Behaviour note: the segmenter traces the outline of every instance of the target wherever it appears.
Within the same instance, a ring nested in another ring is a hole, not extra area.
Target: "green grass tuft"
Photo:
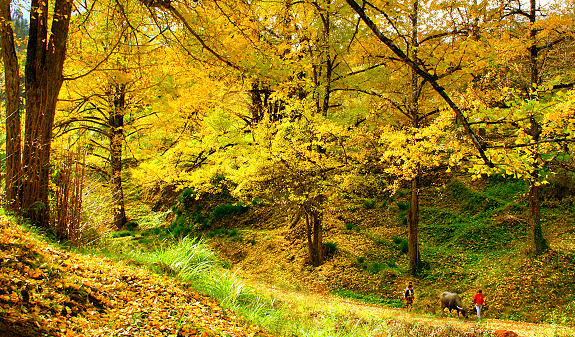
[[[401,308],[405,305],[401,300],[397,299],[393,299],[378,297],[380,296],[359,294],[347,289],[336,289],[331,292],[335,295],[344,298],[348,298],[356,300],[367,303],[376,304],[394,308]]]

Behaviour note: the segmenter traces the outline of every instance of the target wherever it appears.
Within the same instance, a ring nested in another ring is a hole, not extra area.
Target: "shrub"
[[[328,256],[330,256],[334,254],[337,249],[337,243],[333,242],[326,242],[325,245],[326,252]]]
[[[112,233],[111,237],[114,238],[125,237],[133,235],[131,234],[133,233],[127,230],[122,230],[124,231],[119,231]]]
[[[378,262],[375,262],[368,264],[367,269],[370,272],[374,274],[376,274],[380,272],[382,270],[386,268],[386,265],[382,263]]]
[[[397,202],[397,206],[400,211],[405,211],[409,208],[409,204],[406,202]]]
[[[205,233],[204,235],[207,237],[225,236],[230,237],[234,237],[238,235],[238,230],[234,228],[232,229],[223,228],[219,229],[215,229]]]
[[[394,237],[393,239],[393,243],[396,244],[397,247],[399,251],[403,254],[407,254],[408,252],[408,241],[402,238],[398,237]]]
[[[126,226],[125,224],[127,230],[129,231],[133,231],[138,227],[138,223],[134,221],[129,221],[131,222],[126,223]]]
[[[363,207],[366,209],[371,209],[375,208],[376,203],[376,199],[375,198],[373,199],[367,200],[363,202]]]
[[[227,217],[240,215],[246,212],[250,208],[242,204],[225,204],[216,207],[213,211],[210,217],[211,220],[214,221],[220,220]]]
[[[474,214],[491,210],[501,206],[500,202],[494,198],[490,198],[482,193],[477,192],[470,188],[462,182],[458,180],[454,180],[448,184],[448,190],[450,193],[452,198],[460,203],[462,210],[469,213]]]

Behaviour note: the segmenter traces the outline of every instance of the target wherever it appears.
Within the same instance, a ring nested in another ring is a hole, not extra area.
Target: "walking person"
[[[414,299],[414,291],[413,287],[412,282],[409,282],[409,283],[406,289],[405,288],[404,296],[406,303],[406,308],[409,312],[411,310]]]
[[[476,310],[478,319],[481,319],[481,311],[484,301],[484,296],[481,289],[479,289],[475,295],[473,299],[473,302],[475,305]]]

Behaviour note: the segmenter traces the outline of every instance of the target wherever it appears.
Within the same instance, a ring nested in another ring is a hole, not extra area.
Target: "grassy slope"
[[[71,253],[41,241],[0,215],[0,336],[118,336],[267,336],[255,328],[239,321],[231,311],[223,310],[218,303],[189,289],[188,285],[167,277],[153,274],[146,270],[134,266],[129,262],[114,262],[107,258]]]
[[[465,304],[469,304],[476,289],[483,288],[489,305],[488,317],[522,320],[529,322],[575,323],[575,261],[573,247],[575,236],[571,225],[575,212],[571,200],[545,202],[543,209],[545,232],[553,250],[548,254],[531,260],[523,255],[527,210],[523,195],[526,186],[521,182],[490,181],[473,184],[459,180],[454,180],[442,186],[424,189],[421,202],[421,254],[428,267],[422,277],[414,279],[417,293],[416,312],[438,312],[437,294],[447,290],[463,294]],[[406,274],[407,257],[401,250],[401,238],[407,238],[404,216],[405,196],[400,192],[394,199],[368,200],[355,206],[340,206],[325,212],[325,241],[334,243],[337,247],[335,255],[321,267],[314,269],[305,264],[306,249],[298,235],[282,226],[282,217],[272,218],[251,214],[250,224],[256,222],[263,228],[256,230],[245,227],[231,236],[221,235],[213,238],[212,243],[232,264],[245,277],[291,289],[309,289],[326,292],[341,289],[369,295],[371,299],[393,305],[397,304],[407,281],[412,279]],[[232,224],[242,219],[232,219]]]

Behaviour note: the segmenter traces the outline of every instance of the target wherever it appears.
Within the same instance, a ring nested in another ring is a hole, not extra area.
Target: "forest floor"
[[[135,265],[134,261],[115,261],[104,257],[74,253],[48,243],[0,215],[0,337],[59,336],[272,336],[260,328],[235,315],[233,311],[224,308],[214,300],[192,290],[189,285],[164,275],[158,275]],[[389,336],[388,326],[399,325],[410,328],[416,323],[424,327],[452,327],[465,336],[484,336],[483,332],[501,329],[513,331],[524,337],[537,336],[575,336],[575,329],[557,325],[528,323],[499,320],[488,318],[478,323],[475,319],[463,319],[417,313],[340,298],[326,292],[315,292],[277,287],[258,282],[246,280],[247,285],[287,307],[295,307],[309,319],[320,318],[335,308],[342,314],[347,324],[360,326],[368,320],[383,328],[367,335],[380,336]]]
[[[224,309],[214,300],[190,290],[186,284],[132,265],[129,261],[113,261],[108,258],[73,253],[44,242],[0,215],[0,337],[79,336],[269,336],[258,328],[238,318],[233,312]]]
[[[437,327],[450,326],[463,333],[467,333],[471,336],[475,336],[480,331],[494,332],[498,330],[515,332],[519,337],[570,336],[575,336],[575,328],[553,324],[533,323],[487,318],[478,321],[473,313],[469,315],[469,320],[462,317],[455,317],[455,313],[451,314],[446,311],[444,317],[435,315],[410,312],[401,308],[394,308],[342,298],[328,293],[314,293],[283,289],[257,282],[252,282],[251,286],[268,295],[281,301],[295,305],[305,304],[310,312],[321,312],[327,308],[338,306],[348,313],[349,318],[359,320],[366,317],[379,317],[382,321],[387,323],[398,322],[420,324],[424,326]]]

